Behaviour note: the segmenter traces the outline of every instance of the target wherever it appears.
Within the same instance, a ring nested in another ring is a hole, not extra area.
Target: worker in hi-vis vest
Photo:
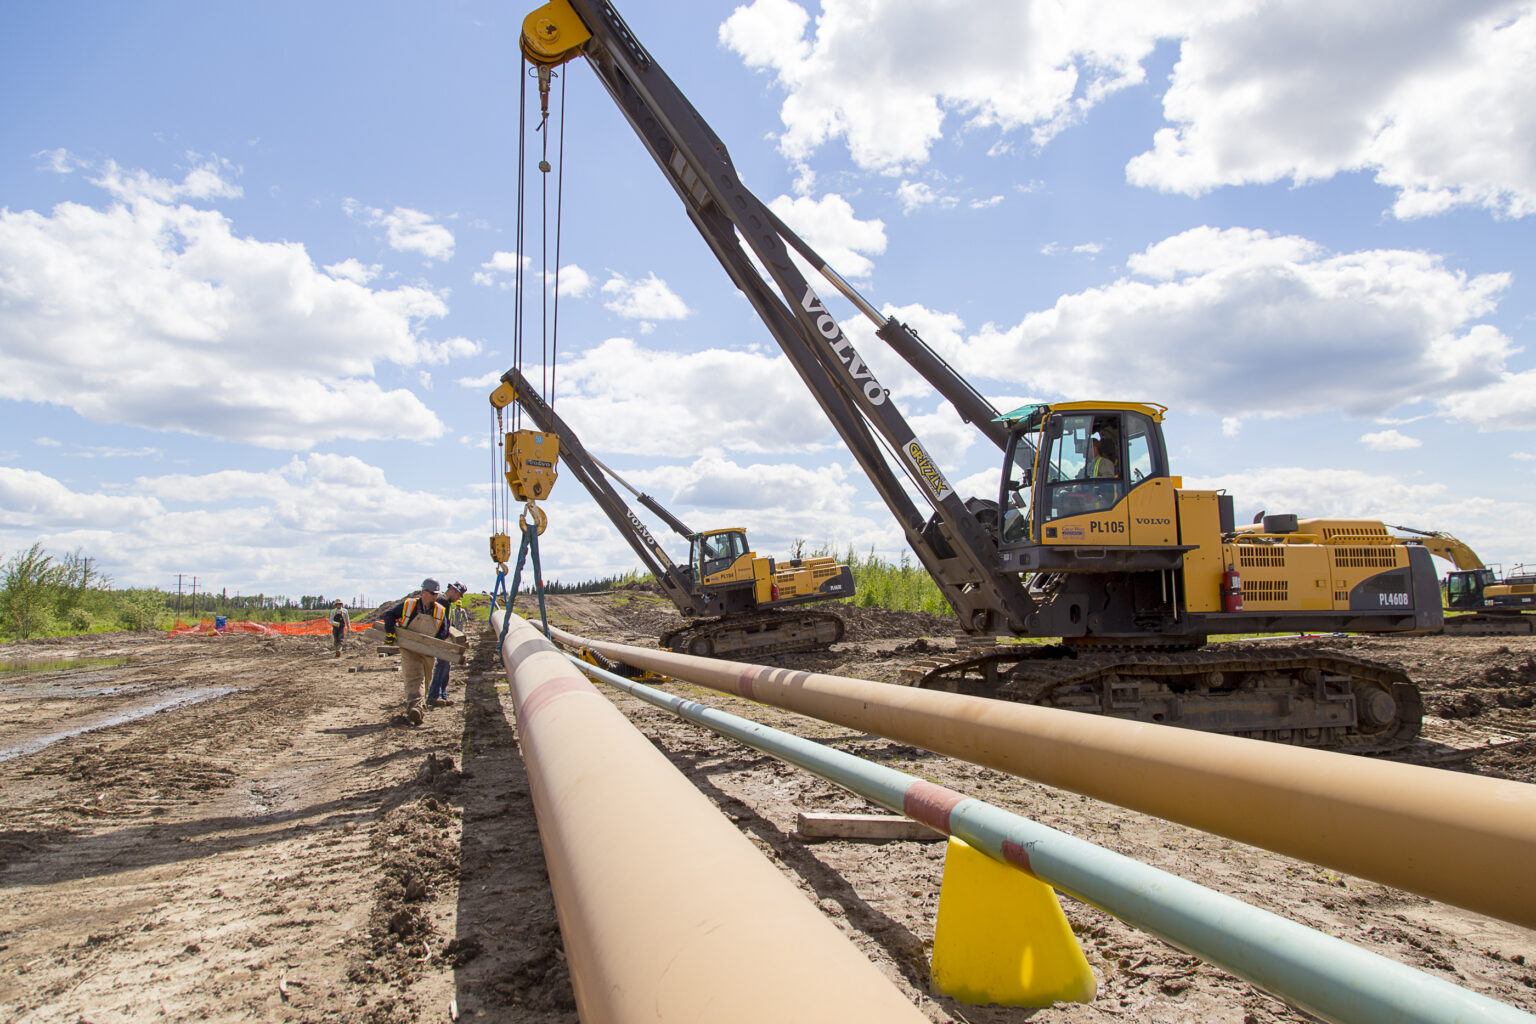
[[[464,583],[456,582],[448,586],[439,601],[450,606],[443,633],[439,639],[454,639],[463,637],[462,625],[465,621],[465,614],[459,602],[467,591]],[[452,704],[453,700],[446,695],[450,674],[450,663],[445,659],[440,658],[436,660],[427,694],[426,705],[429,709],[436,706]]]
[[[438,600],[439,584],[435,578],[423,579],[420,593],[407,598],[384,611],[382,621],[388,643],[402,628],[428,636],[437,637],[445,635],[448,627],[448,602]],[[412,725],[420,725],[424,719],[423,686],[429,676],[434,659],[402,647],[400,653],[407,721]]]

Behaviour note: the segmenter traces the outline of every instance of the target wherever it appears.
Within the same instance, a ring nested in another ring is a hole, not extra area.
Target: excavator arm
[[[1001,449],[1008,437],[995,409],[903,324],[880,316],[740,182],[727,149],[699,113],[652,58],[607,0],[553,0],[525,18],[521,49],[539,70],[542,91],[547,91],[548,69],[584,56],[683,203],[691,221],[767,327],[901,527],[907,541],[970,631],[1023,630],[1037,607],[1018,575],[1000,571],[996,539],[987,517],[996,510],[960,497],[791,257],[791,247],[875,322],[878,334]],[[922,512],[891,465],[897,465],[933,513]]]
[[[1485,568],[1485,564],[1470,547],[1448,533],[1421,530],[1399,525],[1392,528],[1415,535],[1415,542],[1419,543],[1434,555],[1452,562],[1459,570],[1480,570]]]
[[[657,540],[612,487],[601,463],[588,453],[577,436],[549,406],[515,367],[502,376],[503,383],[491,396],[492,405],[501,408],[515,400],[538,429],[559,438],[561,461],[585,488],[641,559],[682,615],[690,617],[700,617],[707,613],[696,597],[693,582],[668,556]],[[663,510],[663,517],[671,528],[690,539],[693,535],[682,522]],[[661,506],[642,494],[639,499],[655,512]]]

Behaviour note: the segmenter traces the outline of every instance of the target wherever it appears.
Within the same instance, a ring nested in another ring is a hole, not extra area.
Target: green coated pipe
[[[1009,863],[1062,891],[1251,982],[1328,1021],[1344,1024],[1534,1024],[1536,1017],[1207,888],[983,802],[902,772],[632,681],[568,655],[583,672],[651,704],[831,781],[878,805],[961,839],[999,861]]]

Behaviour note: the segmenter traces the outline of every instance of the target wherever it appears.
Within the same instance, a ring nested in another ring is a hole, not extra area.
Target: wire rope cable
[[[555,257],[555,271],[553,305],[553,325],[551,334],[548,390],[545,400],[553,412],[555,402],[555,381],[558,358],[558,333],[560,298],[560,279],[563,232],[563,186],[565,122],[568,89],[566,77],[562,76],[560,94],[560,135],[557,154],[558,165],[556,196]]]

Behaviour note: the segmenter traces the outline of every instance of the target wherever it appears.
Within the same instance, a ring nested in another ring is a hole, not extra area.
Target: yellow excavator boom
[[[1459,570],[1473,570],[1486,568],[1484,563],[1470,547],[1450,534],[1436,531],[1425,531],[1403,526],[1392,527],[1407,533],[1414,534],[1417,541],[1434,555],[1452,562]]]

